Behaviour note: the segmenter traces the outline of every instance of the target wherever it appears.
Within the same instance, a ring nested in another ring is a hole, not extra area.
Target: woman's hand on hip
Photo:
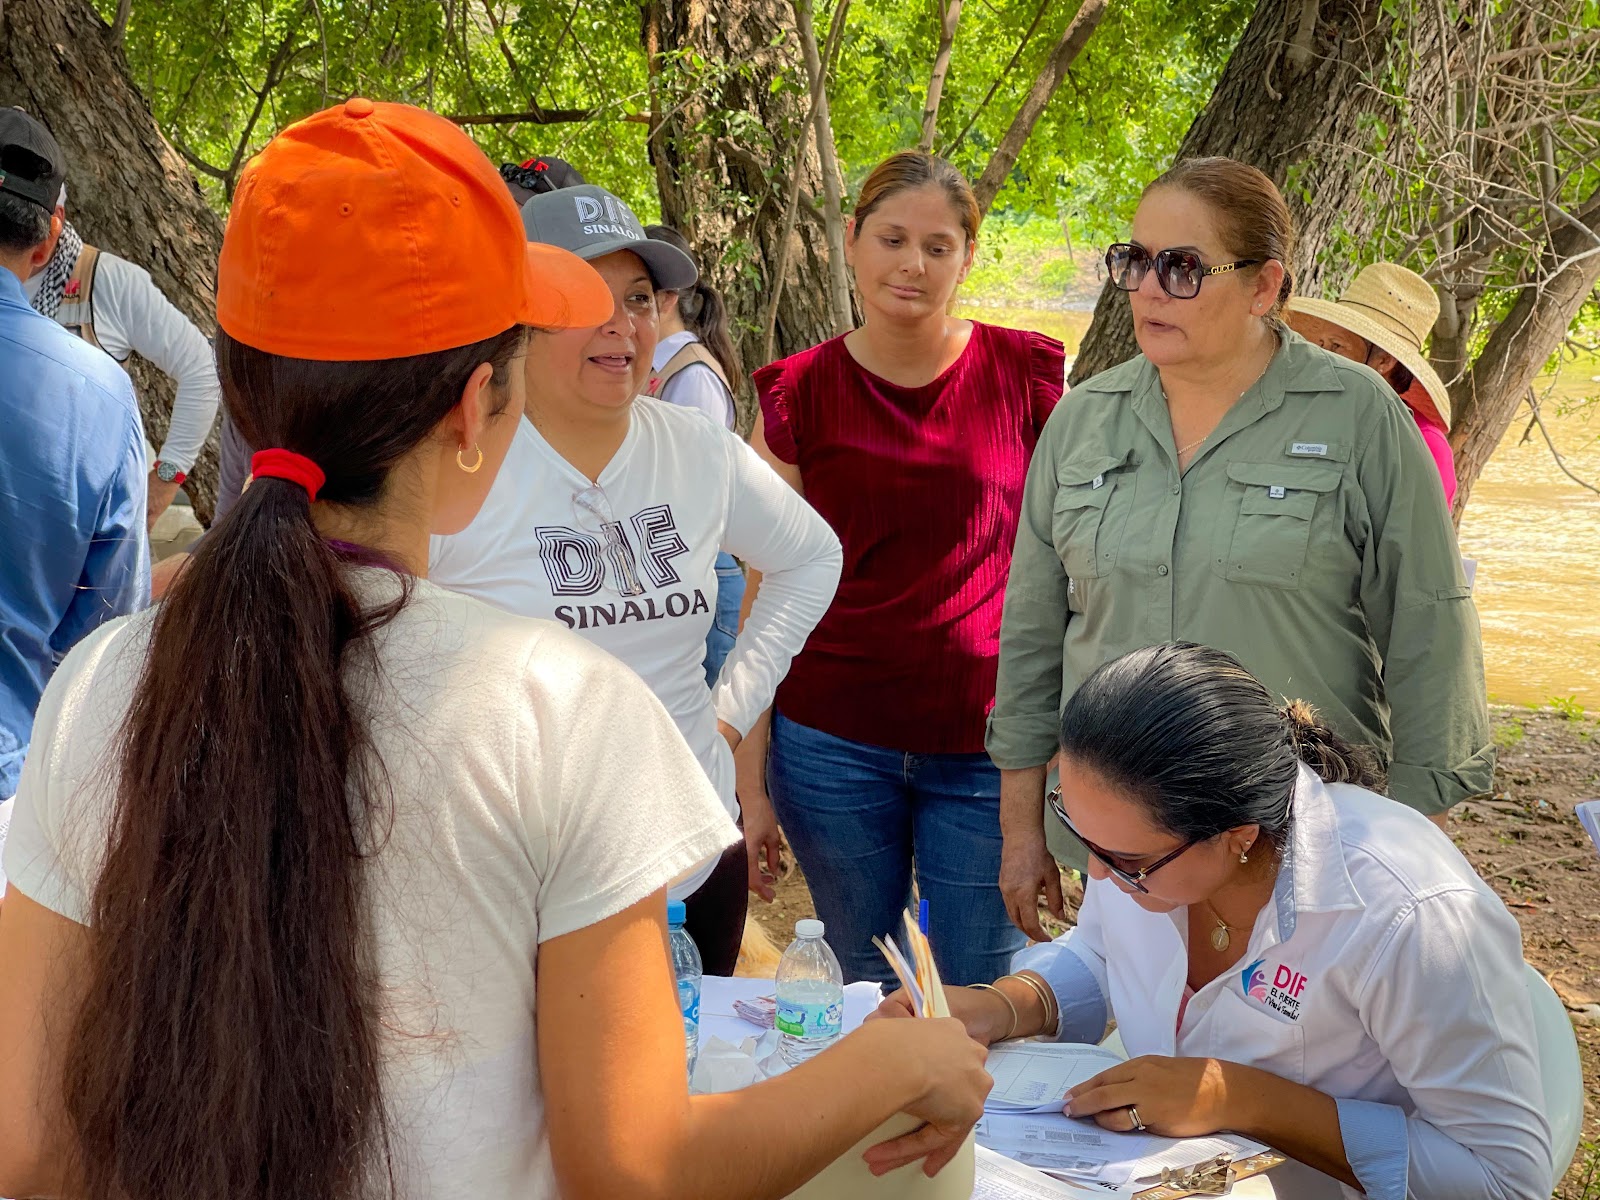
[[[1010,919],[1015,925],[1037,943],[1052,940],[1038,916],[1039,898],[1042,892],[1049,910],[1058,920],[1066,920],[1059,866],[1047,847],[1043,827],[1026,830],[1016,829],[1004,832],[999,884]]]
[[[1069,1091],[1063,1111],[1070,1117],[1092,1118],[1100,1127],[1121,1132],[1135,1128],[1132,1109],[1136,1108],[1140,1123],[1151,1132],[1166,1137],[1207,1136],[1235,1126],[1233,1118],[1241,1074],[1251,1069],[1218,1059],[1142,1056],[1114,1066]]]
[[[902,1021],[882,1021],[863,1028],[882,1040],[882,1053],[901,1063],[924,1081],[920,1096],[904,1111],[925,1122],[920,1128],[869,1149],[863,1157],[874,1175],[882,1175],[921,1158],[925,1175],[933,1177],[955,1156],[979,1119],[993,1082],[984,1066],[987,1050],[968,1035],[965,1026],[956,1019],[933,1018]]]

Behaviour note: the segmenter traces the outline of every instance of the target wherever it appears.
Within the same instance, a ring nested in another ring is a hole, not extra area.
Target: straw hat
[[[1423,353],[1424,342],[1438,317],[1441,304],[1432,287],[1418,274],[1394,263],[1380,262],[1361,269],[1337,301],[1293,297],[1287,309],[1324,320],[1346,329],[1393,356],[1422,384],[1433,405],[1435,418],[1447,430],[1450,426],[1451,409],[1448,390]]]

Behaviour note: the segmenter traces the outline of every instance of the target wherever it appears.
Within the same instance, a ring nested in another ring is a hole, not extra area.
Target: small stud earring
[[[480,446],[475,445],[476,459],[469,467],[464,459],[464,449],[458,449],[456,457],[458,466],[465,473],[476,473],[483,464],[484,455]]]

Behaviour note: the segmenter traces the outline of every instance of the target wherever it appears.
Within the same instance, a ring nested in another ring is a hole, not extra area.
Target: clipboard
[[[1217,1160],[1209,1160],[1178,1169],[1165,1169],[1162,1174],[1166,1181],[1136,1193],[1135,1200],[1183,1200],[1188,1197],[1230,1194],[1233,1182],[1261,1174],[1288,1161],[1286,1156],[1276,1151],[1269,1150],[1222,1166]]]

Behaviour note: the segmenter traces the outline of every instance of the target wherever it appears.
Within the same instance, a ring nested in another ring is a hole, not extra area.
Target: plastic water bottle
[[[796,923],[796,938],[785,951],[776,972],[776,1008],[775,1027],[779,1032],[782,1057],[790,1067],[805,1061],[838,1039],[842,1030],[843,1004],[843,975],[835,954],[823,939],[825,928],[821,920],[802,920]]]
[[[692,1077],[697,1057],[703,968],[700,954],[695,943],[684,927],[686,913],[683,901],[668,901],[668,921],[670,936],[670,947],[680,1009],[683,1019],[688,1069]]]

